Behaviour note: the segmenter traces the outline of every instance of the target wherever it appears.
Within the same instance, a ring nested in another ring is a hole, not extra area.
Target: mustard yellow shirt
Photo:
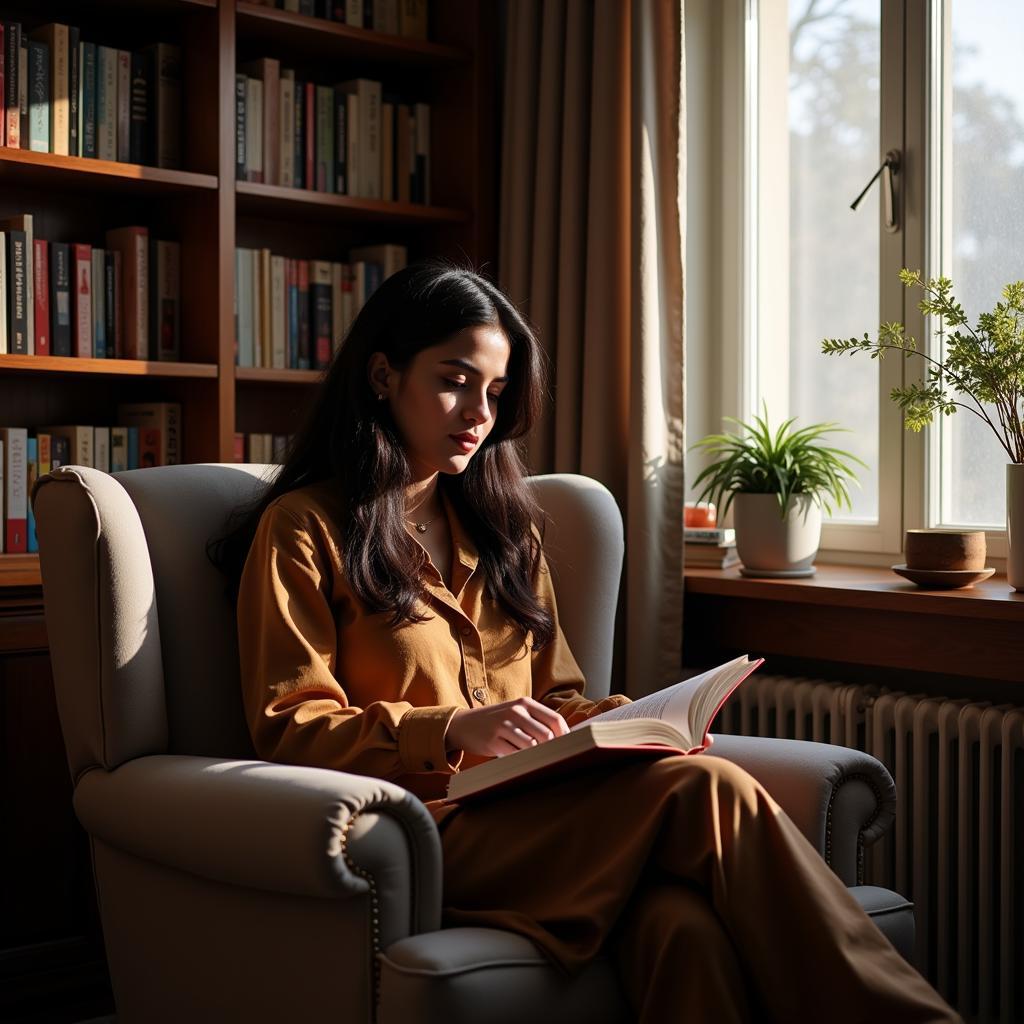
[[[557,608],[549,571],[543,558],[533,580],[534,593],[556,620],[555,636],[549,644],[534,653],[522,631],[487,594],[476,550],[449,501],[441,494],[454,545],[450,590],[430,562],[424,569],[427,621],[392,627],[385,612],[370,612],[348,584],[340,552],[340,504],[333,484],[321,483],[298,489],[275,500],[264,512],[242,574],[237,608],[243,702],[257,755],[266,760],[330,768],[393,780],[428,801],[444,795],[449,775],[488,758],[446,748],[445,732],[455,712],[529,695],[563,716],[570,725],[630,700],[615,694],[595,703],[584,696],[585,681],[557,622]]]

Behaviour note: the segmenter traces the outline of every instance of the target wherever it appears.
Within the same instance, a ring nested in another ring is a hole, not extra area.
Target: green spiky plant
[[[720,520],[726,515],[736,493],[769,493],[778,495],[780,518],[784,518],[791,499],[796,495],[809,494],[831,515],[833,506],[852,508],[847,481],[859,485],[849,461],[867,468],[866,464],[852,453],[822,444],[820,438],[827,433],[846,430],[833,423],[821,423],[795,430],[791,429],[796,417],[784,421],[773,434],[768,425],[766,404],[763,418],[755,414],[753,426],[730,416],[723,419],[743,429],[743,434],[710,434],[690,448],[702,449],[715,459],[696,478],[694,487],[704,486],[697,501],[711,500],[720,508]]]
[[[918,306],[923,314],[938,316],[940,336],[946,327],[954,329],[946,336],[945,358],[940,360],[918,350],[914,339],[906,337],[902,323],[881,323],[876,341],[865,334],[862,339],[823,339],[822,350],[826,355],[866,351],[873,358],[882,358],[888,350],[901,351],[906,359],[915,354],[929,363],[925,381],[891,389],[890,398],[903,409],[906,428],[916,432],[931,423],[936,412],[949,417],[963,407],[987,423],[1011,462],[1024,464],[1024,429],[1021,410],[1024,403],[1024,281],[1005,285],[1001,299],[992,312],[979,314],[977,327],[971,328],[963,309],[952,294],[952,281],[945,277],[923,280],[920,272],[902,268],[898,277],[906,287],[919,286],[925,293]],[[973,406],[951,398],[950,390],[973,401]]]

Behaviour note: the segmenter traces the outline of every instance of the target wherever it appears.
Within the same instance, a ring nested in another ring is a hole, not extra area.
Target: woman
[[[461,808],[441,801],[449,776],[464,767],[563,735],[576,722],[628,701],[623,694],[592,702],[559,626],[555,597],[541,547],[540,514],[525,485],[519,443],[535,419],[543,390],[541,351],[528,324],[498,288],[470,271],[431,260],[391,276],[366,302],[339,350],[308,420],[276,480],[220,546],[219,561],[238,582],[238,624],[245,709],[256,751],[268,760],[326,767],[391,779],[423,798],[440,829],[444,858],[444,925],[488,925],[524,933],[563,971],[575,972],[602,949],[612,955],[639,1021],[714,1020],[946,1021],[959,1019],[888,943],[768,793],[744,771],[720,758],[675,756],[600,769]]]

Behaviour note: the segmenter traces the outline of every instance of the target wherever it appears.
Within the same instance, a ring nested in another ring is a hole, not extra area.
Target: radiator
[[[898,793],[896,823],[866,854],[863,881],[898,891],[915,902],[917,937],[915,956],[917,967],[965,1018],[977,1024],[1024,1022],[1024,828],[1019,811],[1024,794],[1024,707],[894,692],[882,687],[765,674],[749,677],[723,708],[714,730],[724,733],[792,738],[836,743],[866,751],[881,760],[893,775]]]

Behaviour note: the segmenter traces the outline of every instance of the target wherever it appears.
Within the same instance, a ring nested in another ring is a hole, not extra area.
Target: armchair
[[[254,496],[272,467],[209,464],[165,467],[110,475],[84,467],[61,467],[39,481],[33,491],[47,622],[60,718],[74,789],[74,810],[90,837],[95,881],[119,1023],[337,1020],[393,1024],[570,1020],[621,1022],[630,1019],[610,962],[598,957],[577,978],[563,978],[524,937],[492,928],[441,928],[441,845],[433,819],[415,795],[385,780],[257,760],[242,716],[234,611],[204,548],[232,508]],[[905,955],[913,945],[913,908],[894,892],[858,885],[862,852],[893,820],[895,797],[892,780],[880,762],[858,751],[810,742],[718,736],[711,753],[735,760],[761,780]],[[588,695],[607,695],[610,683],[611,639],[623,552],[622,524],[615,502],[601,485],[580,476],[554,475],[532,479],[539,501],[553,519],[546,538],[565,633],[588,679]]]

